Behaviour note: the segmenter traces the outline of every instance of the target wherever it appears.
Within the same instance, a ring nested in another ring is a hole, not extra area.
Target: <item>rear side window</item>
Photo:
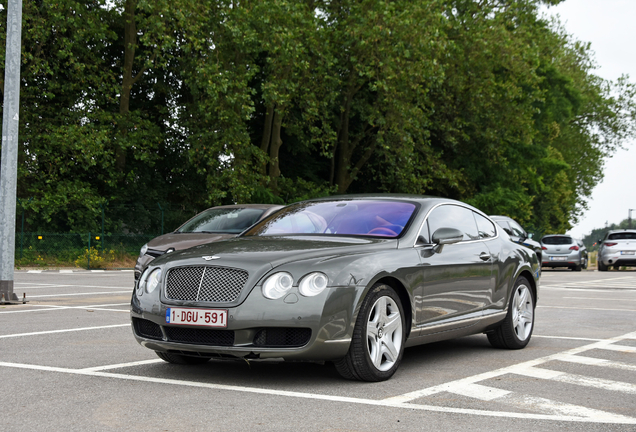
[[[515,236],[520,237],[527,237],[526,233],[525,232],[522,227],[515,222],[514,221],[510,221],[510,226],[512,231]]]
[[[494,224],[489,221],[488,219],[477,213],[473,212],[477,225],[480,238],[491,238],[496,236],[496,230]]]
[[[472,240],[477,240],[480,238],[475,220],[472,210],[462,207],[454,205],[443,205],[434,209],[429,216],[428,220],[431,237],[438,228],[456,228],[464,234],[463,241]]]
[[[567,236],[557,236],[553,237],[545,237],[542,239],[542,243],[550,245],[565,245],[572,244],[573,242],[572,238]]]
[[[636,233],[625,232],[623,233],[617,233],[611,234],[608,236],[608,240],[636,240]]]

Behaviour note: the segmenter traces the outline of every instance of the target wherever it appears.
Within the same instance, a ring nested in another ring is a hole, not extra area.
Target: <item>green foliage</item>
[[[583,211],[595,185],[602,180],[603,161],[636,132],[636,87],[625,77],[611,83],[595,76],[591,47],[568,37],[557,21],[547,22],[539,18],[538,5],[558,4],[560,0],[374,0],[196,0],[61,0],[54,3],[26,0],[23,4],[23,42],[18,197],[23,201],[28,231],[100,232],[103,208],[105,232],[161,232],[161,206],[167,232],[197,212],[213,205],[247,202],[285,203],[337,193],[393,192],[441,195],[470,202],[490,214],[506,214],[538,232],[565,232]],[[0,27],[0,42],[4,47],[5,29]],[[6,22],[6,8],[0,11],[0,22]]]

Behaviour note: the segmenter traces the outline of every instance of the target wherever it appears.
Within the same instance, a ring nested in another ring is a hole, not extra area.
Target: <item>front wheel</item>
[[[404,349],[405,331],[404,313],[400,298],[393,288],[384,284],[375,284],[363,302],[355,324],[351,345],[346,356],[334,363],[339,374],[347,379],[375,382],[387,380],[395,373],[401,361]]]
[[[488,339],[492,346],[497,348],[518,349],[524,348],[529,342],[531,337],[534,325],[534,315],[535,305],[533,293],[530,284],[526,278],[521,275],[516,282],[510,300],[507,314],[505,318],[499,326],[491,332],[487,333]]]

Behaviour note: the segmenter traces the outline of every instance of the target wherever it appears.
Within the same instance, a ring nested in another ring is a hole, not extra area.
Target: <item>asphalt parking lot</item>
[[[0,403],[4,413],[0,429],[10,431],[57,430],[148,430],[159,431],[298,430],[325,431],[423,430],[549,431],[553,430],[636,431],[636,271],[582,272],[547,270],[543,272],[533,339],[525,350],[511,351],[492,349],[484,334],[407,349],[400,369],[390,381],[379,383],[345,382],[330,364],[232,361],[213,361],[200,366],[169,365],[135,342],[130,329],[128,307],[133,284],[133,272],[44,271],[39,273],[16,271],[14,292],[30,301],[24,305],[0,306],[0,369],[2,373]]]

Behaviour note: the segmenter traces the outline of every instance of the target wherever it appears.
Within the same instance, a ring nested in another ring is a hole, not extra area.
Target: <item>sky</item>
[[[636,82],[636,51],[633,47],[636,43],[636,0],[567,0],[561,4],[545,9],[547,15],[558,15],[567,32],[578,40],[591,43],[591,47],[595,54],[595,60],[599,67],[594,73],[600,77],[614,81],[623,74],[629,75],[632,82]],[[628,209],[635,209],[632,213],[632,220],[636,219],[636,138],[624,143],[624,149],[616,152],[605,164],[603,182],[597,185],[588,204],[589,210],[585,211],[577,224],[567,233],[580,239],[596,228],[604,227],[606,223],[618,223],[628,217]]]

